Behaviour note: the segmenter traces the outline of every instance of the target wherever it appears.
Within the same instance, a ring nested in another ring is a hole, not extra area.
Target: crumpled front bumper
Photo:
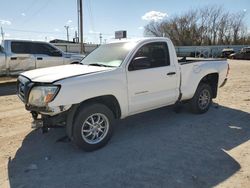
[[[35,111],[31,111],[31,112],[33,119],[33,120],[31,124],[31,128],[37,129],[38,128],[55,128],[62,127],[66,125],[66,121],[68,114],[69,111],[65,111],[63,112],[53,116],[41,114],[40,115],[36,112]]]
[[[40,114],[54,116],[58,114],[62,113],[68,110],[73,105],[69,105],[65,106],[64,105],[57,107],[52,107],[48,106],[42,107],[33,106],[28,104],[25,105],[26,110],[31,111],[36,112]]]

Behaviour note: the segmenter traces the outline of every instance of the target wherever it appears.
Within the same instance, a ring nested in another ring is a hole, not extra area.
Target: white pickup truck
[[[115,119],[121,119],[139,113],[169,105],[178,104],[182,102],[189,102],[193,112],[198,113],[204,113],[209,109],[212,99],[216,97],[218,87],[223,86],[227,79],[229,68],[227,61],[204,61],[196,62],[188,61],[178,62],[174,46],[169,38],[149,38],[129,41],[120,41],[102,45],[82,60],[81,64],[69,65],[39,69],[22,73],[18,78],[18,95],[25,104],[27,110],[31,112],[34,120],[32,124],[33,128],[42,128],[45,130],[52,127],[65,126],[68,137],[78,146],[87,151],[91,151],[99,148],[103,146],[107,143],[111,136]]]
[[[74,54],[66,53],[57,48],[49,43],[45,42],[36,41],[14,40],[5,40],[2,42],[2,46],[0,46],[0,75],[15,75],[21,72],[33,69],[40,68],[48,67],[66,64],[74,63],[78,63],[82,60],[84,56],[79,54]]]

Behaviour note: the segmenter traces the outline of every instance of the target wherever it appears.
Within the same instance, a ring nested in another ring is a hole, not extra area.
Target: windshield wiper
[[[96,63],[92,63],[87,65],[94,66],[107,67],[115,67],[113,66],[102,64]]]

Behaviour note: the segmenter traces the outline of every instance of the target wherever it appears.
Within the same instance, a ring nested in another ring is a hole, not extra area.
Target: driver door
[[[176,69],[174,65],[170,63],[169,53],[167,43],[163,42],[155,42],[144,45],[140,48],[135,55],[129,65],[127,75],[128,85],[129,107],[129,113],[130,115],[148,110],[175,103],[177,99],[178,95],[178,87]],[[146,60],[147,62],[143,61]]]

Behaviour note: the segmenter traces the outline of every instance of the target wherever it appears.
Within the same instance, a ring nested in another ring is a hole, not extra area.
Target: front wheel
[[[203,83],[201,83],[198,87],[195,94],[191,100],[190,103],[190,105],[192,112],[199,114],[201,114],[207,112],[212,102],[212,90],[210,85]]]
[[[109,108],[102,104],[90,104],[82,107],[76,118],[73,129],[73,142],[80,148],[86,151],[92,151],[100,148],[107,144],[107,143],[110,139],[112,134],[112,125],[114,120],[114,116],[112,112]]]

